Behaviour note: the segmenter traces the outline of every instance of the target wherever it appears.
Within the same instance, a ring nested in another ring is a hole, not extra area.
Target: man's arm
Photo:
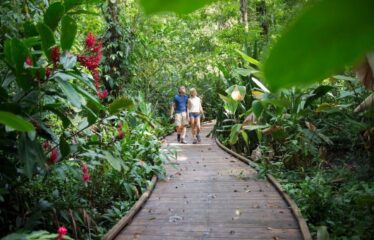
[[[174,101],[171,105],[170,118],[173,118],[174,111],[176,106],[175,107],[175,103]]]
[[[189,121],[189,115],[191,104],[190,99],[187,99],[187,108],[186,112],[187,116],[187,120]]]

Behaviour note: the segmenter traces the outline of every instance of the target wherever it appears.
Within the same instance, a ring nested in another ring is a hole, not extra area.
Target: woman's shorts
[[[187,113],[185,112],[181,112],[183,113],[176,113],[175,116],[175,124],[176,126],[180,126],[184,125],[182,126],[188,125],[187,117]]]
[[[196,119],[200,118],[200,113],[190,113],[190,118],[192,119]]]

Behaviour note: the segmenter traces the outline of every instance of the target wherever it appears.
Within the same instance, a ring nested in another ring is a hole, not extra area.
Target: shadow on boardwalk
[[[167,138],[167,143],[177,149],[177,158],[173,163],[166,166],[168,179],[159,181],[150,198],[133,220],[117,237],[118,240],[179,240],[202,239],[256,239],[279,240],[303,239],[298,224],[289,207],[274,187],[266,180],[258,179],[256,171],[244,163],[239,161],[219,148],[213,139],[203,138],[201,144],[177,144],[175,134]],[[204,126],[203,137],[214,127],[210,124]]]

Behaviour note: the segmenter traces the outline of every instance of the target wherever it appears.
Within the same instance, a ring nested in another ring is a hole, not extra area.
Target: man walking
[[[180,86],[178,90],[179,94],[175,95],[173,101],[170,118],[171,117],[172,119],[175,112],[175,121],[177,133],[177,138],[178,142],[185,144],[186,143],[185,139],[186,133],[186,126],[188,123],[188,117],[189,115],[187,107],[188,98],[186,95],[186,90],[184,86]]]

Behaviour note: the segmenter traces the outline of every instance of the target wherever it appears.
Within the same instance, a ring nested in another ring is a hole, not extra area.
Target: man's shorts
[[[183,113],[176,113],[175,116],[175,124],[176,126],[180,126],[184,125],[182,126],[188,125],[187,117],[187,113],[185,112],[181,112]]]

